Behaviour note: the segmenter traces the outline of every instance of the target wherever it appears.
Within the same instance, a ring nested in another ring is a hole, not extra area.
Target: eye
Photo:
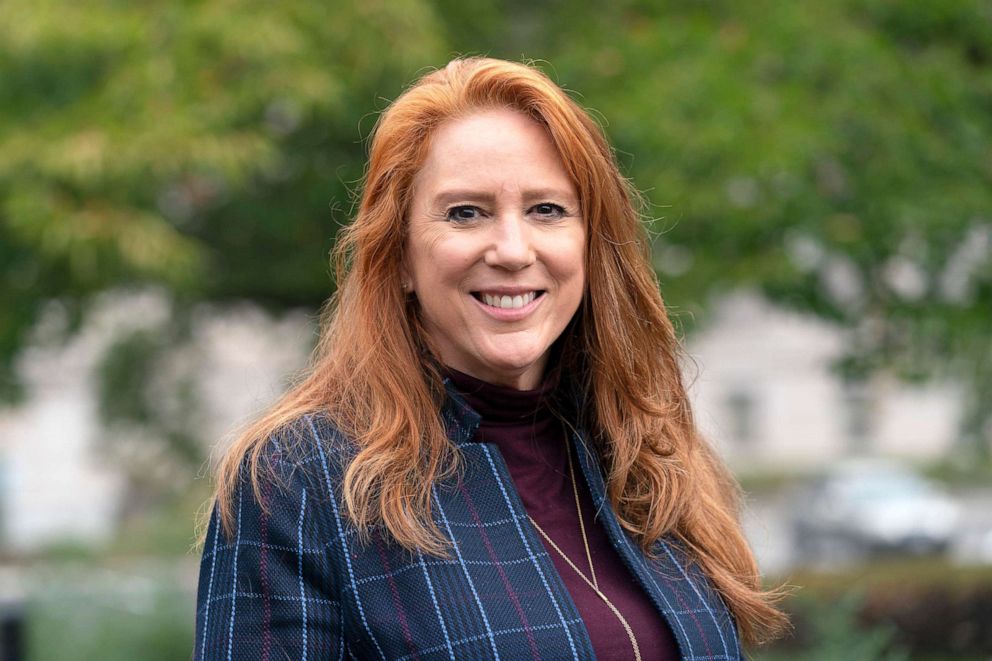
[[[449,208],[446,213],[446,219],[455,222],[461,222],[475,220],[481,216],[481,210],[477,207],[469,205],[462,205]]]
[[[531,208],[531,212],[543,217],[556,219],[564,217],[566,214],[566,210],[562,206],[552,203],[540,203]]]

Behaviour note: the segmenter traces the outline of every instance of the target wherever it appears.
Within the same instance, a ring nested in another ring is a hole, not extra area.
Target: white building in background
[[[817,320],[777,310],[753,295],[737,295],[721,303],[708,326],[691,339],[688,348],[696,363],[687,374],[701,427],[738,470],[803,470],[853,452],[874,452],[918,458],[935,458],[952,446],[959,413],[953,388],[941,385],[918,389],[879,380],[867,392],[848,392],[830,371],[830,364],[843,350],[843,332]],[[44,545],[69,539],[97,544],[111,536],[124,494],[122,477],[98,450],[99,429],[92,370],[107,345],[120,333],[162,325],[170,313],[164,297],[147,292],[138,294],[110,294],[96,306],[86,327],[64,347],[43,342],[23,355],[23,374],[32,397],[21,408],[0,413],[0,549],[26,552]],[[193,369],[206,414],[202,436],[213,443],[278,396],[288,375],[303,365],[313,338],[313,320],[301,312],[276,320],[248,304],[238,309],[218,311],[205,307],[194,318],[191,345],[175,355],[175,369]]]
[[[154,292],[133,293],[110,293],[95,305],[83,330],[66,344],[44,341],[23,353],[19,368],[29,395],[24,406],[0,412],[0,552],[28,552],[50,544],[69,541],[97,545],[109,539],[119,519],[125,493],[123,476],[100,450],[98,403],[92,372],[109,344],[123,333],[159,328],[171,312],[165,298]],[[252,305],[218,314],[205,306],[194,318],[191,344],[172,357],[170,368],[194,370],[205,414],[203,438],[220,442],[236,425],[277,397],[287,376],[304,364],[313,332],[306,314],[290,314],[277,321]],[[57,307],[40,326],[59,325]]]
[[[28,550],[44,543],[69,539],[100,540],[111,534],[116,504],[120,497],[122,481],[117,472],[102,463],[92,451],[92,436],[97,427],[94,408],[78,382],[74,378],[73,366],[65,365],[42,381],[30,384],[33,396],[26,405],[0,417],[0,504],[0,539],[5,550]]]
[[[907,385],[885,377],[876,378],[865,387],[855,389],[845,385],[831,370],[831,365],[844,354],[845,331],[818,319],[781,310],[754,294],[742,293],[727,298],[718,306],[708,325],[689,340],[687,348],[696,365],[689,364],[687,378],[700,426],[737,470],[806,470],[854,453],[900,457],[913,461],[933,460],[950,451],[955,443],[960,412],[959,388],[950,384]]]

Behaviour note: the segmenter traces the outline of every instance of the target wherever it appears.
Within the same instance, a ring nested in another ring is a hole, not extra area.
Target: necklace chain
[[[641,656],[636,638],[629,624],[619,610],[605,594],[599,588],[584,525],[570,447],[566,443],[566,450],[568,461],[569,473],[574,495],[582,540],[591,575],[591,579],[579,569],[576,565],[539,525],[529,514],[528,518],[534,527],[548,543],[610,609],[622,625],[631,643],[636,661],[641,661]]]

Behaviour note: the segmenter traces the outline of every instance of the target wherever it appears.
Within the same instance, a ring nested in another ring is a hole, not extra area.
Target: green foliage
[[[982,0],[901,3],[893,0],[706,2],[629,0],[491,4],[476,0],[310,3],[294,0],[276,4],[237,0],[203,3],[35,2],[8,0],[0,5],[0,249],[0,388],[10,396],[16,387],[9,365],[45,299],[60,298],[85,306],[90,293],[121,285],[158,282],[186,301],[253,299],[272,307],[317,306],[332,289],[324,259],[338,224],[347,220],[364,161],[363,141],[380,109],[420,72],[462,52],[535,60],[603,120],[626,171],[649,198],[656,263],[668,303],[690,330],[716,294],[742,286],[755,286],[785,305],[819,314],[855,330],[848,358],[838,367],[851,379],[885,368],[913,380],[947,375],[964,381],[970,394],[962,431],[981,448],[988,444],[992,372],[989,312],[992,308],[992,38],[992,9]]]
[[[801,658],[807,661],[840,661],[851,659],[862,661],[902,661],[910,658],[907,653],[894,644],[895,633],[892,628],[882,625],[866,626],[858,622],[858,612],[864,597],[857,592],[850,592],[838,599],[829,601],[819,601],[807,598],[798,598],[795,603],[796,615],[802,618],[809,625],[808,639],[800,645],[800,650],[793,649],[783,653],[771,652],[755,655],[756,661],[774,661],[780,658]]]
[[[118,427],[125,431],[135,424],[152,430],[166,438],[171,449],[173,457],[183,463],[185,469],[195,469],[204,459],[202,445],[197,436],[198,395],[192,374],[186,373],[173,374],[164,387],[159,387],[168,371],[166,362],[172,358],[168,350],[178,341],[168,333],[173,327],[163,332],[151,329],[139,329],[119,337],[106,351],[97,371],[98,409],[102,419],[112,433]]]
[[[46,298],[82,299],[107,287],[144,282],[161,283],[192,298],[256,298],[277,306],[316,305],[328,294],[327,269],[321,258],[330,247],[335,227],[330,207],[348,205],[350,185],[362,172],[361,137],[371,126],[370,116],[424,65],[444,59],[431,9],[416,0],[365,3],[255,2],[244,0],[201,3],[91,1],[73,4],[13,0],[0,4],[0,220],[0,292],[6,313],[0,318],[0,362],[3,384],[13,390],[10,361]]]
[[[801,571],[790,576],[788,583],[802,587],[782,605],[791,615],[795,630],[792,637],[779,641],[755,657],[762,661],[799,658],[835,659],[887,658],[905,653],[921,661],[941,661],[945,659],[987,659],[992,645],[989,631],[992,597],[992,567],[985,565],[963,566],[935,558],[887,559],[882,561],[831,572]]]

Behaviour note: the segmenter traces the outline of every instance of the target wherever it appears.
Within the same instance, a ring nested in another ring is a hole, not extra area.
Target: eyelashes
[[[534,212],[540,215],[548,217],[560,218],[567,215],[567,210],[560,205],[553,203],[541,203],[531,208]]]
[[[445,216],[448,221],[457,222],[467,222],[481,217],[481,210],[477,207],[470,205],[460,205],[449,208],[445,213]]]
[[[486,217],[487,213],[479,207],[474,205],[456,205],[447,209],[444,214],[446,220],[458,223],[466,223]],[[563,205],[550,202],[545,202],[534,205],[527,210],[528,215],[548,220],[556,220],[572,215]]]

